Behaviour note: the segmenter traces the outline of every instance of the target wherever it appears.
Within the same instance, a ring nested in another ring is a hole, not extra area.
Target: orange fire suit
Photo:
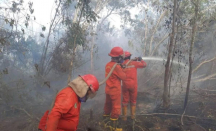
[[[124,71],[127,75],[127,77],[124,81],[123,79],[123,85],[122,89],[123,97],[122,105],[125,106],[127,106],[129,102],[130,101],[132,105],[136,105],[137,93],[137,86],[138,88],[137,79],[137,68],[142,68],[146,67],[146,62],[142,60],[140,61],[131,61],[124,70]],[[123,64],[124,64],[128,63],[129,59],[125,60]]]
[[[105,92],[106,94],[106,99],[105,103],[104,110],[105,115],[109,115],[111,112],[111,118],[115,119],[119,118],[119,116],[121,113],[121,80],[122,80],[126,79],[126,75],[123,71],[120,65],[117,65],[114,70],[110,77],[109,78],[106,82]],[[106,78],[108,74],[112,68],[114,64],[116,64],[117,63],[112,61],[106,64],[105,70],[106,72],[105,76]]]
[[[41,120],[39,124],[39,129],[41,129],[44,131],[76,131],[78,126],[80,109],[81,104],[79,100],[78,101],[78,97],[74,91],[71,87],[67,87],[58,93],[58,94],[55,101],[54,106],[51,111],[49,115],[48,115],[47,114],[47,111],[44,115]],[[46,121],[46,124],[43,123],[46,116],[47,115],[48,116]],[[42,127],[45,126],[47,127]],[[46,128],[45,130],[43,129]]]

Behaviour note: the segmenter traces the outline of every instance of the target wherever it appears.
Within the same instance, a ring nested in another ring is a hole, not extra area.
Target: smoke
[[[48,76],[44,77],[39,75],[35,67],[35,63],[39,62],[39,59],[41,55],[42,45],[39,45],[37,41],[33,41],[29,36],[29,39],[19,41],[9,40],[12,42],[11,46],[4,50],[4,54],[0,56],[0,61],[1,65],[0,68],[1,72],[0,77],[0,102],[1,106],[0,108],[2,119],[9,116],[16,116],[21,112],[12,112],[13,107],[25,109],[28,113],[40,116],[47,110],[48,110],[58,90],[59,90],[67,86],[67,82],[68,72],[60,72],[52,70]],[[91,59],[90,50],[82,50],[80,47],[78,51],[80,58],[77,59],[76,67],[74,67],[72,74],[72,79],[76,78],[78,75],[91,74],[95,75],[101,82],[105,77],[105,65],[112,59],[108,55],[112,47],[119,46],[123,48],[123,49],[132,53],[132,58],[135,57],[143,56],[143,51],[142,44],[136,43],[136,37],[132,38],[126,37],[123,30],[114,30],[114,33],[98,32],[95,42],[93,61],[94,70],[91,70]],[[164,72],[166,60],[166,47],[161,46],[154,57],[143,57],[147,64],[146,69],[138,69],[138,92],[148,92],[156,94],[158,100],[160,100],[163,89]],[[170,90],[171,98],[175,98],[184,93],[187,82],[188,68],[188,52],[189,42],[180,44],[184,46],[177,46],[172,68]],[[207,33],[197,33],[197,36],[194,48],[193,68],[197,67],[199,64],[216,56],[215,50],[216,48],[214,41],[215,41],[215,31],[211,29],[215,29],[215,24],[212,24],[207,31]],[[197,70],[193,75],[193,79],[191,87],[199,87],[203,88],[210,87],[215,85],[215,76],[203,82],[194,82],[194,81],[207,77],[215,72],[215,59],[211,62],[206,63]],[[105,102],[105,85],[101,85],[94,99],[89,99],[86,103],[82,103],[82,110],[94,109],[99,113],[103,112],[103,106]],[[52,43],[50,47],[55,47],[55,42]],[[55,39],[51,37],[51,41],[55,41]],[[8,74],[4,73],[7,68]],[[25,48],[18,48],[20,47],[27,47]],[[52,51],[51,48],[48,50]]]

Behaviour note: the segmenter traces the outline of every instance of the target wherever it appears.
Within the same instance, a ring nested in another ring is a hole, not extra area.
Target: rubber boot
[[[114,119],[110,118],[110,119],[112,122],[111,131],[122,131],[122,129],[119,125],[118,123],[118,119]]]
[[[122,108],[122,112],[123,114],[122,119],[123,121],[127,121],[127,106],[123,106]]]
[[[103,119],[102,123],[105,128],[107,127],[105,126],[109,123],[110,119],[110,115],[105,115],[104,113],[103,118]]]
[[[135,105],[131,105],[131,119],[134,120],[135,119],[136,111],[136,106]]]

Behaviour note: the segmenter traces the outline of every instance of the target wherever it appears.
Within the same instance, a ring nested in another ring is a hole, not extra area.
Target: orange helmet
[[[118,57],[124,54],[124,52],[122,48],[120,47],[116,47],[112,48],[109,54],[109,56],[114,57]]]
[[[99,83],[97,79],[94,75],[89,74],[85,74],[87,75],[80,76],[86,83],[90,88],[93,93],[95,93],[99,88]]]
[[[123,53],[125,53],[125,57],[128,57],[132,55],[130,52],[126,51]]]

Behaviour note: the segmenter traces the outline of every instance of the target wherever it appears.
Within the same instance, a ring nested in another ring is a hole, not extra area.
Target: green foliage
[[[72,2],[72,0],[66,0],[63,5],[63,7],[67,7],[66,8],[70,7],[70,6]]]
[[[45,31],[46,29],[46,27],[44,25],[42,28],[42,31]]]
[[[9,43],[8,39],[11,35],[11,34],[8,30],[2,29],[0,29],[0,47],[3,46],[10,45],[10,41]],[[2,52],[0,49],[0,54]]]
[[[34,12],[33,6],[33,2],[29,2],[28,5],[29,3],[29,10],[32,15]]]
[[[72,49],[78,45],[82,46],[84,45],[86,40],[85,35],[85,30],[84,30],[76,23],[72,24],[68,29],[66,35],[67,43],[67,47],[70,49]]]
[[[55,70],[53,71],[63,72],[63,73],[68,71],[70,67],[71,59],[74,54],[75,53],[75,57],[73,61],[73,67],[77,67],[80,63],[81,55],[79,52],[74,52],[73,51],[74,48],[80,46],[85,46],[86,41],[85,34],[85,30],[84,30],[76,23],[75,23],[69,27],[64,37],[62,37],[55,49],[53,53],[53,57],[51,61],[51,68]]]
[[[23,34],[25,33],[25,29],[22,27],[25,26],[27,28],[29,25],[30,20],[31,22],[31,17],[34,20],[36,20],[35,15],[33,18],[32,14],[34,13],[33,4],[33,2],[28,2],[28,7],[26,8],[23,0],[7,0],[9,1],[1,2],[7,7],[4,7],[0,8],[0,15],[1,13],[0,21],[4,21],[5,23],[4,27],[8,27],[6,26],[8,25],[14,29],[13,27],[17,27],[15,28],[20,30]],[[21,18],[16,16],[21,16],[26,18],[24,19],[19,19]],[[20,27],[21,25],[21,28],[17,28],[18,27]],[[8,13],[3,13],[6,12]],[[0,38],[1,40],[1,35]]]
[[[23,33],[24,35],[25,33],[25,32],[23,28],[21,29]]]
[[[134,49],[134,45],[132,41],[130,39],[128,42],[128,46],[132,48],[133,49]]]
[[[30,36],[26,38],[24,37],[23,33],[19,32],[11,32],[10,35],[11,36],[7,39],[10,44],[7,45],[7,49],[3,47],[3,51],[0,53],[4,54],[0,59],[0,64],[4,67],[9,67],[10,65],[19,66],[19,69],[23,69],[22,68],[32,64],[32,61],[38,61],[40,55],[40,51],[42,46],[37,44],[34,38],[30,37]],[[7,54],[5,53],[10,54],[10,58]],[[6,59],[9,62],[5,62]]]
[[[11,19],[10,24],[10,26],[13,26],[14,25],[14,21],[15,20]]]
[[[45,38],[44,34],[40,33],[40,37]]]
[[[89,22],[87,23],[96,22],[99,17],[92,9],[89,4],[90,2],[90,0],[79,0],[76,5],[75,8],[75,9],[79,8],[80,12],[82,12],[82,16],[79,16],[79,18],[82,18],[80,19]],[[63,5],[63,9],[61,9],[66,11],[64,12],[68,12],[69,14],[69,12],[73,14],[75,12],[73,12],[74,10],[70,9],[70,5],[71,6],[72,4],[72,0],[65,0]],[[73,20],[71,19],[74,19],[69,17],[69,16],[64,17],[64,13],[62,14],[64,18],[62,22],[64,24],[67,26],[71,26],[70,25]],[[71,10],[67,10],[65,9],[69,9]],[[79,15],[81,15],[80,13]]]

